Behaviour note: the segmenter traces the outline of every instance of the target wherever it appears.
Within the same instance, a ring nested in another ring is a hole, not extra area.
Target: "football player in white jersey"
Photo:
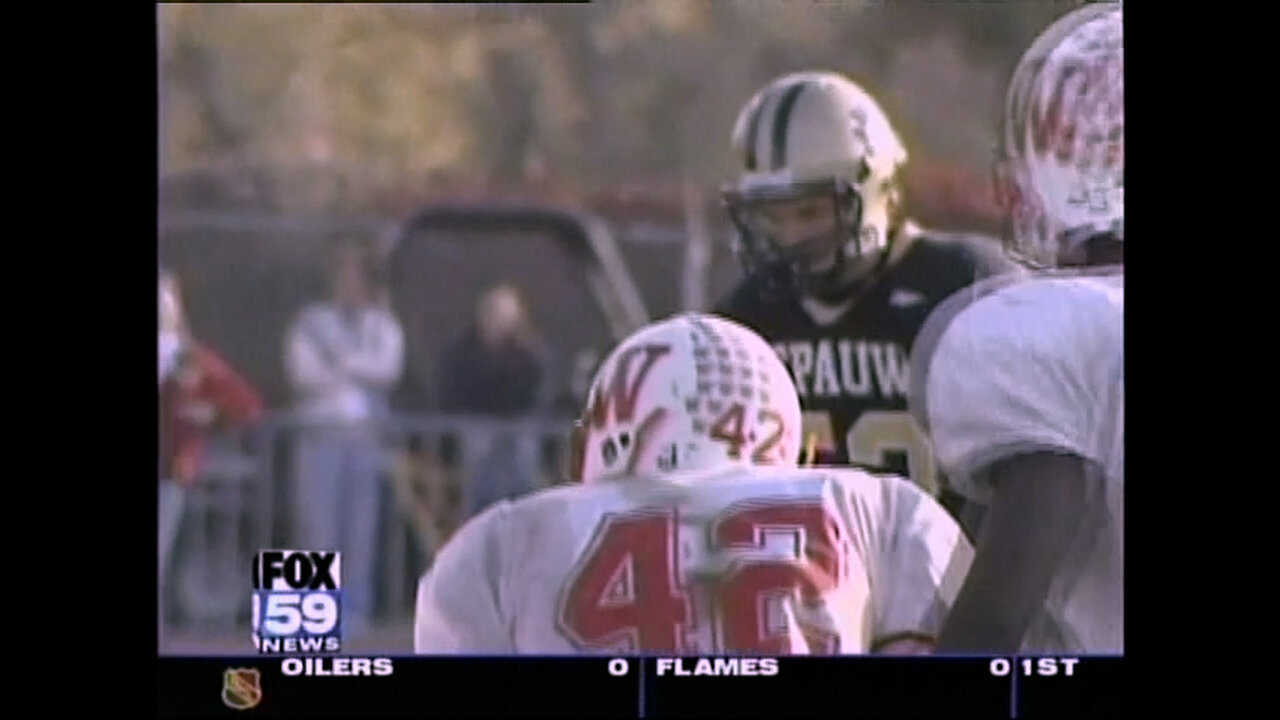
[[[419,583],[415,623],[415,651],[422,654],[491,653],[855,654],[928,652],[972,557],[972,549],[958,526],[938,503],[908,480],[851,469],[798,468],[802,416],[795,386],[779,357],[762,338],[739,324],[710,315],[684,314],[642,328],[612,351],[593,380],[588,406],[575,434],[575,483],[495,505],[468,522],[447,544]]]
[[[1029,278],[1012,277],[979,283],[942,304],[923,329],[912,360],[912,407],[932,436],[939,464],[962,492],[989,506],[973,565],[940,638],[937,652],[1123,652],[1123,305],[1123,39],[1119,3],[1085,5],[1060,19],[1038,38],[1021,59],[1007,93],[996,177],[1009,215],[1009,249],[1038,270]]]

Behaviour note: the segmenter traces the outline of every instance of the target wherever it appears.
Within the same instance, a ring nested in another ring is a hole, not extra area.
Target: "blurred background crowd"
[[[781,73],[816,67],[846,72],[880,101],[910,150],[906,201],[913,217],[944,229],[998,232],[989,179],[990,150],[1004,82],[1024,47],[1050,22],[1080,1],[918,2],[601,0],[588,4],[500,5],[158,5],[160,346],[162,436],[160,477],[161,652],[243,651],[249,644],[249,560],[260,547],[342,547],[347,631],[372,650],[408,651],[414,584],[434,553],[459,524],[489,503],[561,481],[567,428],[596,364],[615,340],[644,321],[683,309],[705,309],[739,277],[717,188],[735,177],[728,139],[735,113],[756,88]]]

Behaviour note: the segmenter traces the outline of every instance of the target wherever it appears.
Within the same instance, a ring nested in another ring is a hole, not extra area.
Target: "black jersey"
[[[804,413],[804,436],[815,441],[816,463],[862,465],[906,476],[934,495],[939,495],[940,481],[928,440],[908,410],[909,357],[916,335],[934,308],[955,292],[987,276],[1021,269],[1001,251],[998,241],[980,236],[916,232],[904,235],[895,242],[886,261],[847,309],[836,311],[828,324],[819,324],[802,306],[798,297],[765,293],[756,278],[746,278],[714,310],[757,331],[771,343],[793,374]]]

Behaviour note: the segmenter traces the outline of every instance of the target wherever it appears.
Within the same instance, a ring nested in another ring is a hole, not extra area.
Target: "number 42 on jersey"
[[[729,506],[710,523],[713,549],[740,555],[714,583],[708,617],[700,617],[680,561],[677,512],[672,508],[652,509],[604,517],[580,561],[572,570],[561,598],[558,625],[561,633],[582,649],[704,653],[719,651],[785,654],[793,651],[786,623],[779,627],[769,621],[784,610],[778,606],[799,587],[805,602],[816,603],[843,575],[840,528],[819,502],[774,500],[766,504],[757,500]],[[777,533],[789,530],[804,541],[800,561],[749,559],[752,551],[763,550],[764,529]],[[804,627],[805,639],[812,653],[836,653],[837,637],[820,629]],[[710,622],[715,648],[693,648],[695,633]]]

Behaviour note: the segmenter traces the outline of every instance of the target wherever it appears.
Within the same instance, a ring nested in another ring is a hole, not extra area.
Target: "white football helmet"
[[[781,76],[755,94],[739,113],[732,135],[732,146],[744,169],[739,181],[721,192],[728,211],[738,231],[738,252],[748,274],[769,266],[782,266],[803,279],[804,267],[797,267],[797,252],[782,251],[757,213],[761,203],[814,196],[830,198],[841,220],[833,237],[805,241],[812,256],[812,244],[822,243],[832,250],[838,249],[837,262],[885,247],[899,200],[898,171],[908,158],[907,151],[877,100],[847,77],[836,72],[808,71]]]
[[[570,476],[585,483],[623,476],[649,476],[751,465],[796,466],[800,450],[801,414],[796,388],[776,352],[758,335],[735,322],[705,314],[687,313],[645,326],[621,343],[607,358],[592,381],[585,412],[575,427]]]
[[[1047,267],[1059,265],[1067,254],[1078,255],[1086,241],[1102,235],[1123,242],[1124,198],[1124,117],[1122,8],[1118,2],[1086,5],[1062,17],[1042,33],[1020,59],[1007,92],[996,156],[995,175],[997,199],[1005,209],[1009,225],[1006,238],[1010,251],[1033,265]]]

